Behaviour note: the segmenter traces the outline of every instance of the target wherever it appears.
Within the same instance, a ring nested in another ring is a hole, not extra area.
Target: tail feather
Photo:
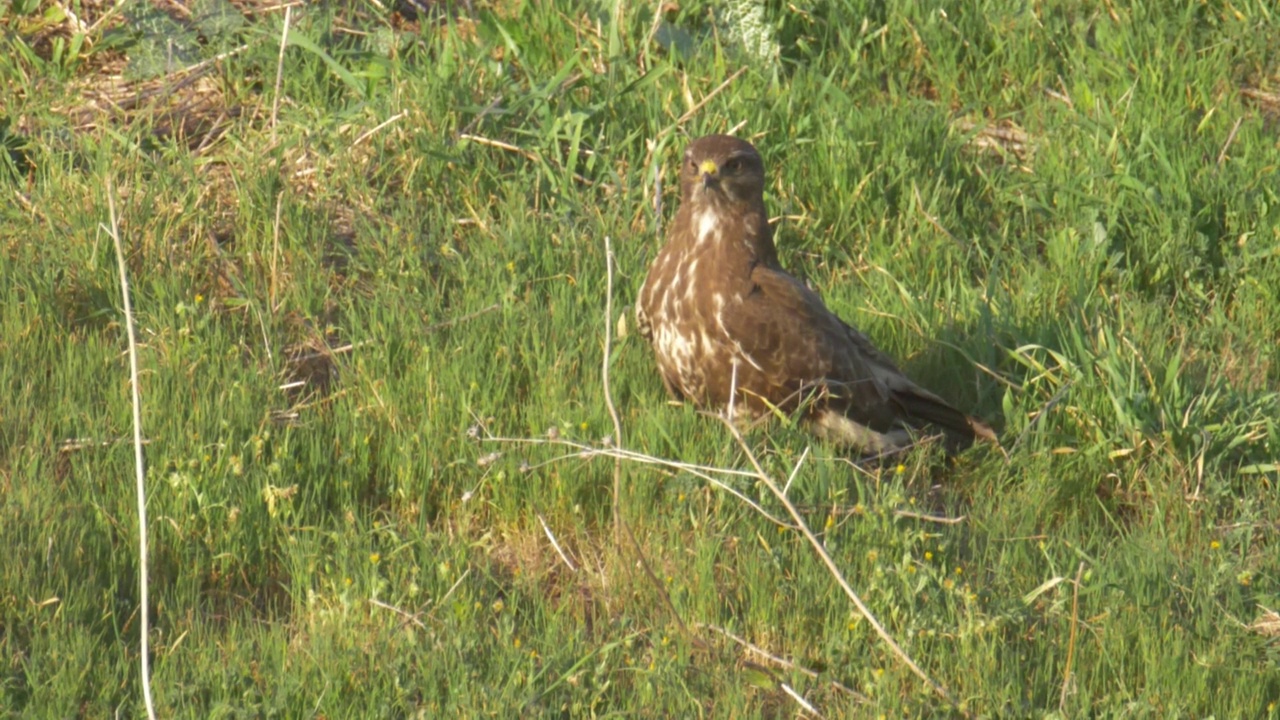
[[[933,425],[967,444],[978,439],[998,445],[998,439],[994,431],[985,423],[954,408],[933,394],[918,388],[906,392],[900,391],[894,393],[894,397],[908,418]]]

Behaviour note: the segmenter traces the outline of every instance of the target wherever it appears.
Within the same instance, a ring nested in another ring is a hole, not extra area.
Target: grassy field
[[[760,717],[1081,716],[1278,718],[1280,713],[1280,13],[1266,0],[721,3],[655,3],[498,0],[408,17],[373,1],[290,7],[288,47],[280,50],[286,12],[271,2],[164,4],[17,0],[0,18],[0,545],[0,714],[29,717],[140,717],[138,543],[127,344],[108,200],[113,192],[138,326],[149,516],[153,686],[161,717]],[[747,434],[748,455],[722,423],[667,403],[649,349],[628,329],[631,305],[677,203],[674,166],[690,137],[733,130],[762,149],[782,260],[926,386],[998,427],[1005,452],[980,446],[947,463],[929,446],[882,464],[861,464],[783,421]],[[787,515],[760,478],[639,459],[621,461],[619,511],[636,543],[614,532],[614,459],[568,443],[745,472],[752,456],[779,482],[869,610],[945,695],[914,674],[855,609],[801,532],[769,520]],[[616,437],[600,376],[608,327],[610,388],[623,428]],[[616,257],[609,319],[606,236]]]

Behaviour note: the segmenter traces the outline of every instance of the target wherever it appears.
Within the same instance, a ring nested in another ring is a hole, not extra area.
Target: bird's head
[[[691,143],[685,153],[681,173],[682,200],[698,204],[709,203],[714,206],[729,204],[762,202],[764,182],[763,162],[757,150],[747,141],[725,135],[707,135]]]

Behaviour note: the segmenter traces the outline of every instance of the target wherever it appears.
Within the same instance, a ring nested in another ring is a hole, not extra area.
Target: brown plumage
[[[789,413],[803,406],[814,429],[819,435],[869,453],[890,452],[907,446],[929,425],[945,432],[952,448],[966,446],[976,438],[996,439],[990,428],[913,383],[862,334],[827,309],[820,297],[780,267],[763,200],[764,172],[761,156],[750,143],[730,136],[713,135],[694,140],[684,155],[681,172],[681,203],[665,245],[653,262],[636,306],[639,331],[652,344],[666,389],[675,398],[689,400],[701,408],[720,409],[728,404],[737,365],[735,408],[755,415],[774,407]]]

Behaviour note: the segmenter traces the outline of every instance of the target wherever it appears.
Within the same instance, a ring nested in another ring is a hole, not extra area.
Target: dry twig
[[[123,442],[130,441],[132,438],[124,437],[107,440],[98,440],[91,438],[70,438],[63,440],[59,447],[59,453],[70,453],[92,448],[105,448]],[[144,439],[141,443],[145,446],[152,442],[148,439]]]
[[[541,158],[537,153],[506,142],[466,133],[459,133],[457,139],[464,140],[518,154],[532,162],[542,162]],[[571,175],[576,182],[589,187],[599,187],[604,190],[612,190],[612,185],[605,183],[599,184],[576,172]],[[588,150],[582,149],[582,154],[590,154]]]
[[[434,617],[434,613],[447,601],[462,583],[470,574],[471,569],[469,566],[459,577],[440,599],[434,603],[434,606],[427,617]]]
[[[1077,574],[1075,578],[1072,596],[1072,613],[1068,648],[1063,681],[1060,696],[1059,709],[1061,713],[1065,713],[1065,708],[1068,692],[1071,684],[1074,656],[1077,636],[1078,618],[1078,599],[1081,580],[1085,565],[1083,561],[1079,563]]]
[[[736,71],[718,86],[707,94],[697,103],[677,119],[675,123],[669,126],[660,133],[660,136],[667,134],[681,126],[692,117],[716,96],[726,89],[729,85],[746,71],[748,66],[745,65]]]
[[[371,597],[369,601],[374,606],[391,611],[399,615],[409,622],[417,626],[422,629],[426,629],[426,627],[416,616],[387,603],[381,601]]]
[[[459,133],[458,139],[471,141],[479,144],[492,147],[521,155],[527,159],[533,161],[537,161],[539,157],[535,153],[523,149],[515,145],[501,141],[488,138],[467,133]]]
[[[276,300],[279,281],[277,273],[277,268],[279,256],[279,244],[283,199],[284,192],[282,191],[277,194],[272,237],[272,253],[270,261],[269,300],[268,309],[270,314],[274,314],[277,308]],[[270,359],[270,350],[268,346],[268,355]]]
[[[704,623],[697,623],[696,627],[718,633],[744,648],[759,658],[779,666],[787,670],[798,672],[814,679],[820,679],[820,673],[814,670],[799,665],[792,661],[774,654],[748,641],[721,627]],[[864,695],[834,680],[827,680],[834,689],[851,696],[859,702],[868,704],[871,700]]]
[[[428,333],[453,326],[476,318],[485,314],[499,310],[501,307],[501,303],[495,303],[479,310],[459,317],[446,320],[428,326],[424,331]]]
[[[937,218],[930,214],[925,207],[917,186],[913,181],[912,185],[918,211],[922,214],[931,225],[942,234],[966,249],[966,244],[944,227]]]
[[[785,493],[763,469],[755,455],[737,428],[725,418],[721,417],[722,422],[727,426],[757,472],[757,476],[781,504],[785,507],[799,531],[803,534],[846,595],[884,643],[888,646],[892,653],[937,694],[954,707],[959,708],[958,704],[946,689],[927,675],[897,643],[852,588],[819,539],[808,526],[798,509],[791,502]]]
[[[577,452],[565,454],[525,468],[529,471],[569,459],[588,459],[599,456],[655,465],[677,471],[687,472],[706,481],[715,487],[729,493],[750,507],[767,520],[783,528],[796,529],[793,525],[770,513],[757,503],[739,491],[710,474],[714,472],[736,477],[755,477],[754,473],[728,468],[719,468],[675,461],[617,447],[600,448],[574,441],[557,438],[508,438],[488,434],[482,440],[486,442],[538,445],[554,445],[575,448]]]
[[[929,515],[902,510],[895,510],[893,514],[897,517],[909,518],[927,522],[949,525],[959,524],[965,520],[965,516],[954,517],[956,518]]]
[[[1227,156],[1227,152],[1234,141],[1244,119],[1243,114],[1237,120],[1233,126],[1216,160],[1216,166],[1221,167]]]
[[[125,261],[114,200],[114,187],[108,178],[106,185],[111,227],[107,230],[113,240],[119,271],[129,352],[137,499],[139,526],[138,535],[139,539],[140,647],[141,677],[145,704],[149,720],[156,720],[150,680],[149,617],[149,587],[145,473],[141,417],[137,343]]]
[[[540,512],[536,516],[539,521],[546,536],[561,559],[571,572],[577,573],[577,568],[574,563],[570,560],[553,534]]]
[[[615,529],[615,540],[620,550],[622,531],[626,534],[645,573],[666,604],[672,616],[686,636],[699,646],[702,640],[691,634],[663,584],[652,570],[644,553],[634,534],[621,516],[620,505],[622,462],[620,457],[614,456],[613,503],[612,509]],[[609,376],[612,342],[612,297],[613,267],[610,235],[605,237],[607,291],[605,317],[605,339],[602,366],[602,388],[614,428],[613,445],[621,445],[621,423],[612,398]]]
[[[359,145],[371,136],[388,126],[398,121],[408,115],[408,111],[401,111],[379,124],[363,133],[354,140],[350,147],[353,148]]]
[[[613,258],[610,235],[605,235],[604,239],[606,268],[606,296],[604,326],[604,345],[601,378],[606,405],[614,428],[613,444],[620,447],[622,443],[622,430],[620,420],[612,397],[609,380],[610,362],[612,347],[612,328]],[[615,530],[615,542],[620,543],[620,525],[622,521],[620,510],[620,502],[622,467],[621,458],[615,456],[613,482],[612,508]]]
[[[779,687],[789,696],[799,704],[804,711],[821,720],[825,717],[806,699],[793,689],[787,683],[779,683]]]
[[[283,25],[279,48],[277,72],[275,83],[270,121],[271,133],[271,143],[274,147],[276,141],[276,131],[282,81],[284,56],[287,45],[288,34],[291,20],[292,6],[288,6],[285,10]]]

